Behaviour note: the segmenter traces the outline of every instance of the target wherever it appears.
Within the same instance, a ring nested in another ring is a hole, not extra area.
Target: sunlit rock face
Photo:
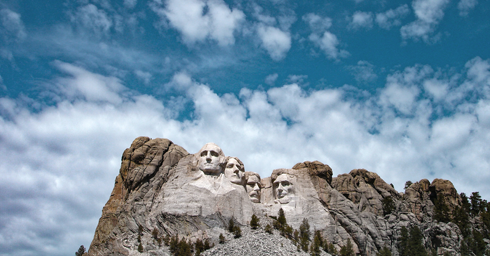
[[[276,217],[280,209],[284,210],[288,224],[297,230],[304,219],[308,220],[311,232],[318,229],[327,240],[339,250],[350,239],[356,252],[362,255],[375,255],[379,249],[388,246],[394,255],[398,255],[397,241],[402,227],[419,226],[423,232],[425,247],[430,248],[437,246],[440,252],[458,252],[462,234],[456,225],[434,222],[432,218],[434,209],[432,201],[438,195],[443,195],[451,210],[462,203],[451,182],[437,179],[430,183],[427,179],[414,183],[403,193],[399,193],[376,174],[363,169],[356,169],[332,179],[332,168],[318,161],[298,163],[290,169],[285,168],[273,170],[270,176],[262,179],[258,173],[245,170],[245,164],[239,158],[226,156],[221,148],[213,143],[207,143],[196,154],[190,154],[183,148],[166,139],[151,139],[147,137],[139,137],[134,140],[130,148],[124,151],[119,175],[116,177],[114,189],[103,210],[88,255],[139,255],[138,246],[141,241],[148,255],[165,255],[152,235],[155,229],[161,235],[178,235],[193,241],[197,239],[208,239],[217,245],[219,235],[226,232],[228,221],[233,218],[238,225],[248,225],[252,214],[256,214],[264,224]],[[393,201],[393,209],[388,213],[382,204],[387,197]]]

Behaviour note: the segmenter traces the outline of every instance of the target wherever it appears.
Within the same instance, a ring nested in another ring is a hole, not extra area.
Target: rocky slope
[[[414,183],[405,189],[405,193],[399,193],[376,174],[363,169],[356,169],[347,174],[341,174],[333,179],[331,167],[318,161],[298,163],[290,169],[273,170],[271,176],[263,179],[251,172],[245,173],[245,166],[238,158],[226,157],[220,148],[213,144],[206,144],[197,154],[189,154],[186,150],[166,139],[153,139],[139,136],[123,154],[120,174],[116,177],[114,189],[103,210],[88,255],[140,255],[138,248],[149,255],[169,255],[168,249],[160,246],[152,234],[156,232],[160,235],[185,237],[190,241],[207,239],[217,245],[203,255],[248,255],[253,252],[259,255],[302,255],[290,241],[282,237],[246,229],[253,213],[266,222],[276,218],[280,208],[284,211],[289,225],[294,229],[298,229],[304,219],[308,220],[311,232],[319,230],[324,238],[338,250],[350,240],[356,253],[360,255],[374,255],[386,245],[395,256],[399,254],[398,241],[402,227],[419,227],[423,234],[423,244],[428,250],[435,249],[440,256],[448,251],[451,255],[459,255],[463,238],[461,231],[456,224],[434,221],[434,201],[441,197],[450,212],[461,205],[462,200],[450,181],[439,179],[430,182],[425,179]],[[227,234],[226,227],[231,218],[246,231],[242,238],[230,240],[223,245],[218,245],[219,234]],[[482,226],[473,220],[475,229]]]

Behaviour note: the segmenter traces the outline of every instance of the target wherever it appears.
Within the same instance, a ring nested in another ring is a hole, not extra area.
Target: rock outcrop
[[[304,220],[308,221],[311,231],[320,231],[323,237],[338,250],[350,240],[356,253],[363,255],[374,255],[385,246],[398,256],[398,241],[402,227],[418,226],[422,231],[424,247],[436,250],[442,255],[446,251],[457,255],[462,239],[461,232],[456,224],[434,222],[434,201],[440,196],[451,211],[461,205],[461,199],[450,181],[437,179],[431,183],[425,179],[410,185],[403,193],[399,193],[376,174],[363,169],[356,169],[333,178],[333,172],[329,166],[318,161],[298,163],[290,169],[277,169],[272,171],[271,176],[261,179],[257,173],[246,171],[244,164],[237,157],[227,157],[221,148],[210,142],[195,154],[189,154],[186,150],[166,139],[151,139],[147,137],[139,137],[123,152],[120,174],[116,177],[114,189],[107,203],[104,207],[88,255],[138,255],[141,248],[150,255],[169,255],[168,250],[161,247],[154,234],[184,237],[191,241],[206,240],[218,245],[220,234],[226,234],[227,223],[232,219],[238,226],[247,227],[253,214],[271,224],[281,208],[284,212],[288,223],[294,229],[298,229]],[[265,234],[254,231],[248,233],[255,238]],[[216,247],[215,254],[222,254],[228,250]],[[284,252],[289,255],[295,248],[288,248]]]

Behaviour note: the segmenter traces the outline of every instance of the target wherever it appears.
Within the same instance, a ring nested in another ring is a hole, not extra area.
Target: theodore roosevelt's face
[[[199,156],[199,169],[203,171],[206,174],[219,174],[220,170],[220,155],[221,149],[217,146],[213,144],[206,144],[201,150]]]
[[[242,165],[234,158],[230,158],[226,165],[225,171],[225,175],[232,183],[239,184],[243,184],[242,181],[244,177],[244,170]]]
[[[261,193],[260,189],[260,181],[258,177],[254,175],[250,175],[247,181],[246,187],[247,191],[249,193],[249,197],[253,203],[260,203],[260,197]]]
[[[292,183],[291,184],[291,180],[287,174],[282,174],[278,176],[274,182],[274,186],[276,191],[276,198],[279,199],[284,198],[293,194],[294,192],[294,187]]]

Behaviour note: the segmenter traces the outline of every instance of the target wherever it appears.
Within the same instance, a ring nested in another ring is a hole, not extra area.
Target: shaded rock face
[[[311,231],[319,230],[325,238],[339,250],[350,239],[356,252],[362,255],[375,255],[383,246],[388,246],[394,255],[398,255],[397,241],[402,227],[419,226],[424,235],[424,243],[427,248],[439,247],[443,251],[455,252],[459,250],[461,234],[457,225],[433,222],[432,217],[434,209],[433,198],[442,193],[448,205],[453,208],[462,202],[450,181],[436,179],[431,183],[427,180],[422,180],[411,185],[403,193],[399,193],[376,174],[363,169],[356,169],[332,179],[332,168],[318,161],[298,163],[290,169],[273,169],[271,176],[261,179],[257,173],[245,171],[245,165],[238,158],[226,156],[220,147],[209,142],[197,153],[189,154],[186,150],[166,139],[153,139],[139,136],[123,154],[120,172],[116,179],[113,191],[103,210],[88,255],[139,255],[138,248],[140,244],[149,255],[166,255],[152,235],[155,231],[160,235],[186,237],[190,240],[207,239],[216,244],[221,233],[226,233],[227,222],[232,218],[237,225],[247,225],[253,213],[263,220],[273,221],[268,217],[276,217],[280,209],[284,210],[288,224],[297,230],[305,218],[309,222]],[[393,204],[389,212],[383,204],[388,198]]]

